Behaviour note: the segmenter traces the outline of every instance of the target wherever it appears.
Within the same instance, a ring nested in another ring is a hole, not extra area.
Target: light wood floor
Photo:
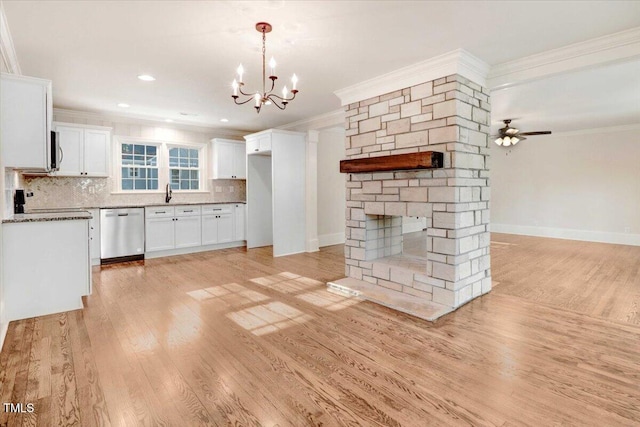
[[[640,424],[640,329],[637,308],[640,285],[640,248],[500,235],[495,235],[491,250],[494,291],[432,324],[370,303],[344,299],[325,292],[324,282],[343,277],[343,246],[327,247],[320,252],[273,259],[268,249],[246,251],[237,249],[152,260],[106,268],[94,273],[95,287],[83,310],[11,323],[0,359],[0,402],[35,402],[34,414],[0,413],[0,425],[161,426],[221,425],[254,426],[423,426],[436,425],[513,426],[520,425],[631,426]]]

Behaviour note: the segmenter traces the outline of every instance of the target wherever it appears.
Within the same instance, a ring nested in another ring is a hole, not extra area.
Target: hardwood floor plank
[[[116,265],[94,270],[94,294],[85,300],[85,310],[11,323],[0,361],[0,396],[11,403],[35,399],[36,414],[0,414],[0,425],[135,425],[358,426],[474,425],[483,426],[547,425],[628,426],[640,424],[640,327],[637,316],[640,287],[640,248],[494,234],[492,271],[500,286],[433,324],[368,302],[351,301],[327,292],[323,283],[344,276],[343,246],[324,247],[320,252],[273,258],[270,247],[246,251],[238,248]]]

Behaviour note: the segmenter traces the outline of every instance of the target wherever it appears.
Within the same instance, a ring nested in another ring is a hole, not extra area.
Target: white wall
[[[640,245],[640,125],[632,126],[531,137],[510,150],[493,146],[491,160],[491,231],[502,232],[604,242]]]
[[[320,247],[336,244],[344,243],[346,198],[345,197],[345,175],[339,172],[339,161],[345,159],[345,150],[344,146],[345,132],[343,128],[334,128],[320,131],[318,146],[318,178],[317,182],[318,192],[318,238]]]

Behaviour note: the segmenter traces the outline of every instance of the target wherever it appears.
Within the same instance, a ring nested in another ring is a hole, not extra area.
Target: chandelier
[[[256,23],[256,30],[262,33],[262,92],[248,93],[243,90],[244,83],[243,80],[244,69],[241,63],[237,70],[238,76],[232,83],[233,93],[232,97],[235,103],[239,105],[245,104],[251,101],[255,102],[255,108],[257,113],[259,113],[263,105],[276,105],[279,109],[284,110],[289,102],[294,99],[299,90],[296,89],[298,78],[294,73],[291,79],[292,87],[290,92],[285,85],[282,90],[282,97],[273,93],[276,81],[278,77],[275,74],[276,63],[273,57],[269,60],[270,74],[268,78],[271,82],[271,87],[267,92],[266,73],[266,33],[272,32],[272,27],[269,23],[263,22]],[[240,95],[247,97],[239,101]]]

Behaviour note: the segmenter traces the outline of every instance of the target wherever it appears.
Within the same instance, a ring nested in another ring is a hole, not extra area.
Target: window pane
[[[131,179],[123,179],[122,182],[122,190],[132,190],[133,188],[133,180]]]
[[[197,157],[196,159],[191,158],[190,161],[190,167],[198,167],[198,161]]]
[[[180,179],[183,180],[188,180],[189,178],[189,171],[187,170],[180,170]]]
[[[142,168],[139,169],[139,173],[138,177],[142,178],[146,178],[146,171],[147,173],[146,169]]]
[[[171,178],[174,179],[178,179],[179,177],[179,170],[177,169],[171,169]]]
[[[189,157],[192,159],[197,159],[198,157],[198,150],[196,149],[190,149],[189,152]]]
[[[182,158],[188,158],[188,149],[184,148],[180,148],[179,151],[181,159]]]
[[[171,157],[169,162],[169,166],[172,167],[177,167],[179,163],[177,158],[175,158]]]
[[[157,147],[153,146],[146,146],[146,152],[147,156],[156,156],[156,153]]]
[[[197,180],[198,178],[198,172],[200,172],[196,170],[192,170],[190,173],[190,177],[193,181],[194,179]]]
[[[128,165],[133,164],[133,156],[131,155],[123,155],[122,158],[122,165]]]
[[[131,144],[122,144],[122,154],[132,154],[133,152],[133,145]]]
[[[169,151],[170,156],[173,157],[178,157],[179,152],[178,148],[171,148]]]
[[[130,178],[130,168],[124,167],[120,170],[122,170],[122,177],[123,179],[128,178]]]
[[[182,168],[185,168],[189,167],[189,159],[185,158],[180,158],[180,162],[179,166]]]
[[[134,164],[137,165],[144,165],[145,163],[145,157],[143,156],[135,155],[134,158]]]
[[[180,184],[180,189],[184,190],[189,189],[189,181],[187,180],[185,181],[181,181]]]
[[[145,146],[136,144],[135,146],[134,144],[134,154],[139,155],[144,155],[145,153]]]
[[[146,180],[140,179],[136,179],[135,182],[135,188],[136,190],[140,189],[142,190],[146,189]]]
[[[152,169],[148,169],[148,177],[155,178],[157,179],[158,177],[158,169],[154,168],[150,168]]]
[[[199,189],[199,181],[193,181],[192,179],[191,184],[191,188],[195,190]]]
[[[153,190],[157,190],[158,188],[158,180],[154,179],[150,179],[152,180],[149,180],[149,189]]]
[[[179,188],[179,184],[177,183],[172,183],[171,185],[171,189],[174,190],[178,190]]]
[[[157,157],[148,157],[147,155],[146,164],[149,166],[156,166],[157,164]]]

